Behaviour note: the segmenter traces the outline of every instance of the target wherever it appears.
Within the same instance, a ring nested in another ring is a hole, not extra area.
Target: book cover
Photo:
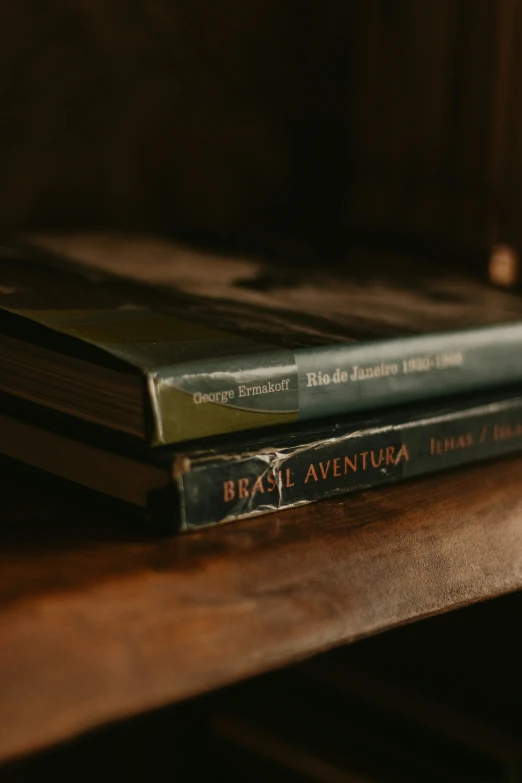
[[[343,269],[313,265],[301,268],[264,259],[223,258],[156,241],[89,238],[40,240],[35,246],[49,254],[46,263],[28,260],[21,251],[3,259],[0,265],[0,389],[79,417],[96,395],[83,380],[65,402],[61,386],[52,391],[58,373],[43,370],[43,381],[37,383],[30,372],[36,357],[24,354],[23,369],[18,365],[21,343],[37,345],[40,358],[48,349],[86,362],[140,382],[141,423],[120,425],[156,445],[355,412],[521,381],[519,354],[522,343],[522,297],[495,289],[460,272],[423,267],[422,276],[411,260],[358,254],[346,259]],[[115,410],[130,404],[118,385],[119,402],[109,414],[98,410],[89,414],[94,423],[118,427]],[[20,376],[31,377],[20,394]]]
[[[183,451],[165,447],[151,450],[127,440],[119,445],[104,432],[91,427],[79,428],[59,414],[42,424],[41,408],[21,406],[3,399],[0,417],[0,452],[9,457],[144,509],[164,531],[191,530],[289,508],[514,452],[522,449],[522,396],[506,393],[480,401],[440,403],[384,412],[376,416],[310,426],[273,429],[246,442],[238,437],[205,442]]]

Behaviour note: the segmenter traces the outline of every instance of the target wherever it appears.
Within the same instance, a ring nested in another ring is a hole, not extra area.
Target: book
[[[315,426],[275,428],[246,441],[239,436],[192,444],[184,450],[170,448],[147,449],[137,440],[119,443],[92,426],[80,426],[58,414],[43,417],[40,408],[2,399],[0,409],[0,454],[102,493],[144,511],[159,530],[185,531],[289,508],[489,458],[512,453],[522,448],[522,394],[518,391],[471,402],[464,400],[384,411],[375,416],[338,422],[329,420]]]
[[[352,413],[521,381],[522,296],[496,289],[458,271],[436,266],[419,269],[412,260],[359,252],[338,268],[325,265],[294,266],[267,259],[242,259],[214,256],[151,240],[87,239],[34,240],[31,250],[5,251],[0,271],[0,391],[160,445],[216,435]]]

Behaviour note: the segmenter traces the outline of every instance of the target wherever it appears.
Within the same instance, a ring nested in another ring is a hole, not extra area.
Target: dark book
[[[522,297],[490,287],[459,272],[437,268],[423,268],[422,276],[412,260],[368,255],[360,251],[338,268],[313,265],[302,269],[269,260],[226,258],[199,253],[161,242],[87,237],[83,240],[39,240],[40,255],[45,247],[47,262],[31,260],[14,251],[0,265],[0,391],[138,437],[156,445],[355,412],[521,381]]]
[[[522,396],[518,393],[503,394],[483,400],[440,402],[413,408],[389,410],[374,416],[340,422],[329,420],[321,424],[273,429],[246,442],[239,436],[195,443],[184,450],[169,448],[148,449],[134,440],[117,440],[92,426],[87,427],[61,415],[43,416],[40,408],[2,399],[0,418],[0,452],[6,456],[140,508],[165,530],[189,530],[275,511],[464,464],[517,451],[522,447]]]

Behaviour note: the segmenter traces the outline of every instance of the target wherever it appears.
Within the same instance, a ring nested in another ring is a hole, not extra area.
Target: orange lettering
[[[252,488],[252,496],[257,492],[264,493],[265,490],[263,485],[262,476],[259,476],[255,482]]]
[[[323,480],[327,477],[330,465],[330,460],[326,463],[326,467],[325,469],[322,462],[319,463],[319,465],[320,469]]]
[[[377,469],[380,465],[382,461],[384,456],[384,452],[383,449],[380,449],[379,454],[379,458],[378,462],[375,461],[374,454],[375,454],[373,450],[371,452],[371,460],[372,466]]]
[[[394,446],[389,446],[387,447],[386,448],[386,465],[393,464],[391,465],[395,464],[394,456],[395,448]]]
[[[395,464],[397,464],[403,459],[407,461],[410,459],[407,447],[405,443],[403,443],[397,455],[395,462]]]
[[[291,482],[291,470],[287,468],[286,471],[286,482],[285,486],[287,487],[291,487],[295,485],[293,484],[295,483]]]
[[[311,463],[308,470],[305,480],[305,484],[306,483],[308,482],[310,478],[313,478],[316,482],[318,479],[313,463]]]
[[[249,479],[245,478],[240,478],[238,482],[238,494],[239,498],[249,497],[249,493],[248,489],[249,485]]]
[[[334,476],[337,477],[341,475],[340,462],[340,458],[335,458],[333,461],[334,466],[333,473]]]
[[[277,485],[276,482],[275,476],[271,473],[270,472],[267,476],[268,489],[266,491],[271,492],[275,490]]]
[[[357,472],[357,455],[354,455],[353,462],[351,461],[349,457],[345,456],[344,463],[344,469],[345,475],[349,468],[354,472]]]
[[[231,480],[223,482],[223,492],[224,502],[228,502],[232,501],[235,497],[235,490],[234,481]]]

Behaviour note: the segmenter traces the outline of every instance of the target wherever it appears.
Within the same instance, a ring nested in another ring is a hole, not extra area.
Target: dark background
[[[304,248],[342,250],[356,238],[422,248],[445,247],[476,254],[501,241],[520,246],[518,216],[521,197],[522,151],[519,128],[522,121],[518,85],[521,72],[522,9],[520,0],[322,0],[321,4],[296,0],[63,0],[0,0],[0,229],[4,234],[35,229],[104,228],[157,232],[244,248],[261,247],[299,255]]]

